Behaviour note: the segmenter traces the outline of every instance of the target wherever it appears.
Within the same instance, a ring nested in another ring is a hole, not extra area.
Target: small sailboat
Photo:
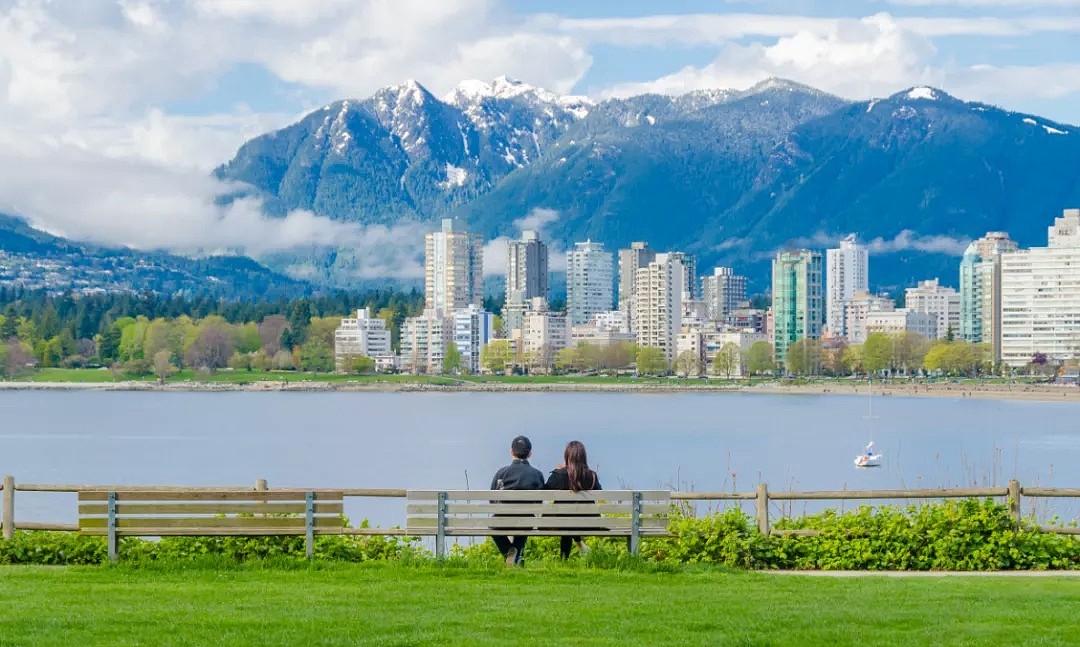
[[[854,458],[854,465],[858,468],[862,468],[881,467],[882,454],[874,452],[873,432],[872,423],[874,418],[872,410],[872,380],[868,380],[868,389],[869,393],[868,402],[868,433],[870,437],[864,452]]]

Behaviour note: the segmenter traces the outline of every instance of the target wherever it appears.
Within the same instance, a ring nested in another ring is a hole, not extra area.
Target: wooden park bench
[[[151,537],[178,536],[271,536],[306,535],[306,556],[312,558],[315,534],[342,534],[344,527],[342,491],[263,490],[169,490],[79,491],[78,496],[79,532],[85,535],[107,536],[109,559],[115,561],[118,555],[118,538],[130,536]]]
[[[508,535],[551,536],[576,534],[586,536],[616,536],[629,538],[630,552],[637,555],[642,537],[666,535],[671,493],[665,490],[646,491],[612,490],[580,492],[540,490],[456,491],[408,490],[406,533],[413,536],[432,536],[436,538],[436,557],[445,557],[445,537]]]

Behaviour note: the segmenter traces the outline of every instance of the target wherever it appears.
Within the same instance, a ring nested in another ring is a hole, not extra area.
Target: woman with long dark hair
[[[545,490],[566,490],[578,492],[602,489],[596,472],[589,468],[585,446],[579,441],[574,440],[568,443],[564,452],[564,463],[551,472],[545,485]],[[573,545],[577,545],[581,554],[588,552],[581,536],[561,536],[560,541],[560,553],[564,559],[569,557]],[[583,516],[595,516],[593,515],[579,515]]]

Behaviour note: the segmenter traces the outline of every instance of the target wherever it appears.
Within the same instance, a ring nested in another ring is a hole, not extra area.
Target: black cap
[[[531,454],[532,448],[532,443],[526,436],[520,435],[513,439],[511,446],[511,452],[516,458],[523,459],[527,458]]]

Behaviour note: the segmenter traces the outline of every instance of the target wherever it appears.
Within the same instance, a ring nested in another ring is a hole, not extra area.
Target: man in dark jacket
[[[544,488],[544,478],[541,472],[530,465],[528,461],[532,453],[532,444],[526,436],[516,436],[511,443],[511,451],[512,463],[499,469],[494,476],[490,490],[539,490]],[[522,534],[511,537],[505,536],[492,536],[493,540],[509,566],[523,562],[524,551],[527,540],[527,535]]]

